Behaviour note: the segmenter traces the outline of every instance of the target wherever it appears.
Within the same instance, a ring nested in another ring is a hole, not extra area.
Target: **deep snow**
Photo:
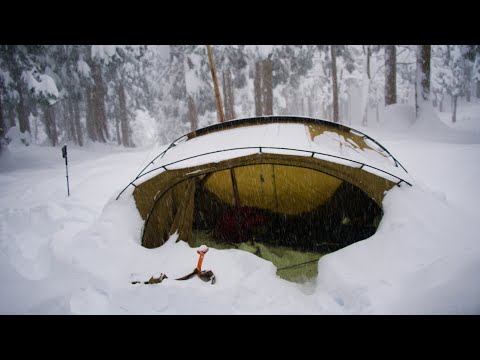
[[[450,125],[445,114],[425,116],[423,128],[411,126],[404,110],[385,109],[406,124],[395,124],[394,131],[385,123],[384,128],[358,128],[384,145],[408,170],[414,187],[403,186],[389,191],[384,201],[385,214],[376,235],[324,257],[318,263],[318,277],[313,283],[295,284],[276,277],[276,268],[269,262],[241,250],[208,250],[202,268],[213,270],[217,278],[215,286],[195,278],[184,282],[171,279],[190,273],[197,263],[198,254],[183,241],[176,243],[174,236],[162,247],[150,250],[138,245],[142,223],[131,197],[125,195],[115,202],[117,195],[162,148],[129,150],[97,145],[83,149],[69,146],[70,197],[66,196],[65,166],[60,149],[31,145],[27,147],[15,142],[0,158],[0,313],[9,314],[325,314],[480,314],[480,244],[476,229],[479,218],[477,208],[480,198],[477,182],[480,177],[480,105],[459,108],[458,124]],[[157,285],[131,284],[134,280],[147,281],[154,273],[166,273],[170,277]],[[435,136],[428,132],[428,122],[441,121]]]

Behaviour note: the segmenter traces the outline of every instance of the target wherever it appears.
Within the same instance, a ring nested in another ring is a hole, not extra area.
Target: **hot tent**
[[[242,119],[217,124],[194,131],[176,140],[164,151],[153,159],[124,190],[133,185],[133,195],[139,212],[144,221],[141,244],[149,249],[161,246],[173,233],[178,233],[178,239],[192,244],[197,236],[210,236],[223,243],[238,243],[253,240],[267,244],[301,250],[326,252],[334,250],[370,236],[374,233],[383,213],[382,201],[387,191],[393,187],[408,183],[406,170],[384,147],[364,133],[340,124],[318,119],[287,116],[271,116]]]

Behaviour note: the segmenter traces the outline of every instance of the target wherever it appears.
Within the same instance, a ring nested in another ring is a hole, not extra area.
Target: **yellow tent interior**
[[[279,275],[290,280],[314,276],[316,272],[316,260],[322,255],[369,237],[374,234],[383,214],[382,201],[385,193],[398,183],[359,168],[314,157],[260,152],[255,154],[165,171],[135,186],[133,193],[138,210],[145,221],[142,237],[142,245],[148,248],[160,247],[173,233],[178,233],[178,239],[188,242],[192,247],[204,244],[218,248],[237,248],[252,252],[273,262],[278,269],[290,266],[290,271],[278,271]],[[305,267],[296,267],[295,264],[305,262]],[[325,127],[332,130],[329,125],[319,124]]]

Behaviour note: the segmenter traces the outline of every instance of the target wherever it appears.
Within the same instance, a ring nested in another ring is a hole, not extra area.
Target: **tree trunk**
[[[20,132],[24,133],[26,131],[30,132],[30,128],[29,123],[27,112],[25,104],[24,97],[23,87],[21,82],[19,82],[16,87],[17,93],[18,91],[19,100],[17,106],[17,111],[19,123]]]
[[[55,147],[58,143],[58,138],[56,125],[55,116],[54,106],[52,105],[46,104],[48,105],[44,105],[44,112],[45,124],[46,132],[48,137],[51,141],[52,142],[52,146]]]
[[[95,142],[98,140],[96,124],[94,116],[94,111],[93,107],[92,94],[90,87],[88,87],[86,91],[86,121],[87,135],[89,139]]]
[[[386,45],[385,48],[385,106],[397,103],[396,102],[396,45]]]
[[[454,95],[453,98],[453,105],[452,118],[452,122],[455,123],[456,121],[457,104],[458,95]]]
[[[125,90],[123,84],[120,79],[118,91],[119,95],[119,110],[121,129],[122,142],[125,147],[131,147],[133,146],[131,138],[131,130],[129,126],[128,119],[128,114],[126,106]]]
[[[198,127],[198,117],[194,100],[189,94],[188,97],[188,111],[191,124],[191,131],[195,131]]]
[[[74,101],[73,99],[73,115],[75,130],[77,137],[77,143],[79,146],[83,146],[83,136],[81,127],[80,118],[79,100],[75,99]]]
[[[33,142],[36,143],[37,143],[38,139],[38,117],[40,116],[35,116],[34,121],[34,128],[33,132],[34,132],[33,138]]]
[[[416,115],[418,119],[420,109],[423,103],[429,101],[430,91],[430,73],[431,51],[431,45],[417,45],[417,61],[416,84],[415,90],[416,92]]]
[[[225,119],[226,121],[231,120],[230,116],[229,111],[230,110],[228,104],[229,103],[228,98],[228,93],[226,76],[226,72],[224,69],[222,76],[223,84],[222,89],[223,87],[223,98],[225,113]]]
[[[223,84],[224,100],[225,116],[225,120],[231,120],[235,118],[234,103],[234,98],[232,82],[230,70],[223,71]]]
[[[4,141],[4,138],[6,130],[4,122],[3,111],[1,95],[0,93],[0,153],[1,153]]]
[[[262,75],[263,105],[263,115],[273,115],[273,62],[269,59],[263,60],[262,71]]]
[[[261,61],[257,61],[255,65],[254,91],[255,99],[255,112],[256,116],[262,116],[263,110],[262,103],[262,92],[263,94],[262,87],[262,63]]]
[[[228,70],[227,77],[228,84],[229,102],[229,106],[231,114],[231,119],[235,119],[236,118],[235,109],[235,102],[234,87],[231,75],[230,70]]]
[[[367,49],[365,62],[365,68],[367,83],[362,90],[366,93],[362,94],[364,98],[364,104],[362,123],[363,127],[368,125],[368,119],[369,97],[370,83],[371,79],[370,66],[371,51],[370,46],[367,46]],[[365,82],[365,78],[364,76],[364,80]]]
[[[347,117],[347,122],[350,126],[351,122],[351,106],[352,108],[351,99],[351,94],[350,90],[348,91],[347,92],[347,107],[346,111]]]
[[[345,119],[347,124],[351,124],[350,107],[350,96],[347,92],[347,101],[345,103]]]
[[[443,96],[442,96],[439,101],[439,112],[443,112]]]
[[[472,80],[471,82],[472,76],[472,68],[468,62],[464,58],[463,60],[463,65],[466,83],[465,86],[465,97],[467,102],[471,102],[471,86]]]
[[[117,144],[120,146],[121,144],[122,146],[122,139],[120,131],[120,122],[119,115],[117,114],[115,123],[116,127]]]
[[[479,98],[480,98],[480,80],[477,80],[476,85],[476,97]]]
[[[6,115],[8,129],[12,127],[13,127],[17,126],[16,121],[16,116],[17,110],[15,107],[11,107],[7,109],[5,109],[7,114]]]
[[[67,139],[68,141],[72,140],[76,144],[77,142],[76,137],[76,133],[74,125],[73,116],[73,105],[71,100],[70,99],[66,99],[63,103],[63,107],[64,113],[63,117],[66,124]]]
[[[3,112],[3,108],[1,94],[0,97],[0,138],[2,138],[2,140],[7,129],[5,128]]]
[[[312,98],[313,96],[311,95],[309,96],[308,97],[308,115],[309,117],[313,117],[313,105]]]
[[[334,123],[339,121],[338,98],[338,90],[337,77],[336,56],[336,46],[331,44],[330,48],[331,52],[332,72],[332,93],[333,113],[332,115]]]
[[[120,112],[121,112],[119,104],[115,104],[114,114],[115,122],[115,131],[116,135],[117,145],[120,146],[122,145],[122,139],[120,127],[121,127]],[[117,92],[117,96],[118,98],[120,97],[119,92],[119,87],[116,88]],[[117,72],[117,77],[119,77],[119,76]]]
[[[64,117],[66,128],[66,136],[68,141],[73,140],[76,145],[77,143],[76,133],[75,129],[73,117],[73,103],[71,99],[66,99],[63,103]]]
[[[109,138],[106,114],[105,103],[105,90],[102,77],[100,65],[94,61],[92,63],[92,77],[94,81],[94,84],[92,92],[92,97],[93,113],[96,131],[97,131],[97,140],[101,142],[106,142]]]
[[[207,45],[208,59],[209,57],[210,66],[213,82],[217,106],[217,117],[219,122],[224,122],[225,120],[224,112],[223,111],[221,97],[219,89],[217,76],[216,73],[213,55],[213,53],[210,45]]]

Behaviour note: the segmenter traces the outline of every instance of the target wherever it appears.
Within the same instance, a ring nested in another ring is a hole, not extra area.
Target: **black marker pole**
[[[69,188],[68,171],[68,167],[67,150],[67,145],[64,145],[62,148],[62,157],[65,158],[66,171],[67,185],[67,191],[69,197]]]

